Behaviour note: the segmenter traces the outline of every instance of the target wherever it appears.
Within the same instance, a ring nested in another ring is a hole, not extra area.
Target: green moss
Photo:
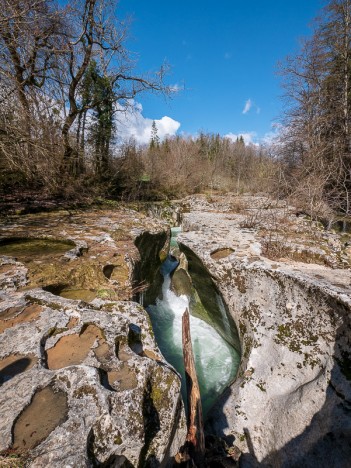
[[[266,392],[266,388],[265,387],[266,383],[264,382],[260,382],[255,385],[263,392]]]
[[[238,273],[232,278],[234,282],[234,283],[237,287],[239,291],[239,292],[243,294],[247,292],[247,289],[245,279],[240,273]]]
[[[117,445],[121,445],[123,442],[123,440],[119,432],[118,432],[114,439],[114,444]]]
[[[101,308],[102,309],[106,311],[111,312],[115,309],[119,307],[117,302],[108,302],[110,303],[103,304]]]
[[[37,304],[45,307],[49,307],[54,310],[61,310],[63,309],[62,305],[57,303],[39,299],[40,298],[33,297],[29,294],[25,296],[25,300],[30,302],[33,304]]]
[[[98,298],[103,299],[108,299],[106,300],[113,299],[115,295],[115,293],[113,290],[109,289],[99,289],[96,294]]]
[[[246,334],[247,330],[247,328],[244,322],[243,321],[239,321],[239,329],[241,338]]]
[[[148,334],[152,337],[150,338],[155,339],[155,337],[152,325],[151,319],[149,315],[147,314],[146,313],[146,318],[148,325]]]
[[[96,390],[94,387],[87,385],[82,385],[84,386],[80,387],[73,392],[73,398],[81,399],[82,398],[89,395],[93,396],[93,397],[96,401],[98,400]]]
[[[69,329],[65,328],[59,328],[53,327],[49,329],[47,333],[48,333],[48,337],[56,336],[57,335],[63,333]]]
[[[291,351],[300,353],[301,351],[301,347],[300,343],[299,343],[296,341],[290,341],[288,346]]]
[[[169,393],[174,381],[175,376],[171,373],[165,374],[163,369],[158,369],[152,374],[151,385],[151,396],[153,403],[158,411],[168,407],[170,401],[169,398]]]
[[[168,250],[166,249],[162,249],[159,254],[159,257],[162,264],[167,258],[168,254]]]
[[[253,345],[253,339],[250,337],[246,336],[245,338],[244,336],[244,351],[243,356],[246,360],[248,358],[252,349]]]
[[[253,328],[258,326],[261,322],[262,319],[260,309],[258,305],[254,302],[253,301],[248,304],[248,306],[243,308],[242,316],[249,321],[250,324]]]
[[[317,342],[318,340],[318,336],[314,335],[313,335],[308,338],[310,339],[304,339],[300,342],[304,345],[307,346],[311,346]]]
[[[155,386],[155,384],[152,388],[151,395],[151,397],[157,409],[158,408],[159,408],[163,398],[164,394],[164,392],[158,387]]]
[[[304,353],[309,357],[303,362],[315,366],[318,362],[318,360],[312,358],[313,353],[319,352],[318,347],[318,335],[314,334],[315,326],[311,320],[298,318],[284,324],[279,325],[277,328],[277,333],[273,340],[277,343],[287,346],[290,351],[302,354],[302,346],[307,347],[307,346],[312,348],[310,353]]]
[[[23,468],[27,466],[28,466],[28,462],[29,460],[26,455],[22,453],[20,454],[15,453],[11,450],[6,450],[8,451],[1,452],[0,455],[0,467],[9,468]]]
[[[284,341],[285,338],[290,338],[292,333],[289,325],[285,325],[283,324],[278,326],[278,332],[277,336],[278,340],[280,340]]]

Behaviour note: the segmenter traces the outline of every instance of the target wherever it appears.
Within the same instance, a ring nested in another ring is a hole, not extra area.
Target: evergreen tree
[[[92,122],[89,134],[89,138],[94,148],[94,160],[93,162],[95,171],[98,176],[103,176],[109,170],[110,152],[110,147],[112,139],[114,127],[114,114],[113,107],[115,100],[115,95],[112,78],[102,73],[101,72],[96,61],[91,61],[84,78],[81,92],[82,96],[82,107],[92,110]],[[82,114],[82,119],[79,119],[78,124],[77,139],[81,131],[81,146],[84,145],[84,131],[87,112]]]
[[[160,140],[160,139],[158,135],[158,131],[157,126],[155,120],[153,120],[151,130],[151,135],[149,148],[152,150],[156,148],[159,148]]]

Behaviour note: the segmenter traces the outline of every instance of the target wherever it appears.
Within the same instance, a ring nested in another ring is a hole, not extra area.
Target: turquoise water
[[[223,391],[235,378],[240,362],[240,354],[220,336],[214,328],[199,318],[190,315],[190,322],[193,350],[203,406],[204,417]],[[189,308],[189,299],[186,295],[178,296],[170,289],[172,271],[177,267],[178,263],[173,257],[169,257],[164,263],[161,270],[164,278],[162,292],[155,305],[151,305],[147,309],[151,318],[156,339],[159,347],[166,360],[175,367],[182,377],[182,382],[185,383],[182,348],[182,316],[186,308]],[[185,396],[185,389],[182,383],[183,399]]]
[[[172,228],[171,229],[172,236],[171,238],[170,247],[178,247],[177,241],[176,239],[178,235],[181,231],[181,227],[174,227]]]

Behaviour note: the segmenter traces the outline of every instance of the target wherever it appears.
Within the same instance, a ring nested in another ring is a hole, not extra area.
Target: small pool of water
[[[94,300],[97,296],[96,291],[87,289],[74,289],[64,285],[50,285],[43,287],[44,290],[53,294],[64,298],[76,300],[82,300],[86,302],[90,302]]]
[[[235,378],[240,362],[240,353],[224,340],[214,328],[198,317],[190,316],[191,335],[196,369],[201,393],[204,417],[223,391]],[[150,305],[147,309],[151,319],[157,343],[166,360],[182,375],[182,391],[184,402],[186,395],[182,345],[182,315],[187,307],[189,310],[189,298],[185,295],[177,296],[170,288],[172,271],[177,267],[178,263],[174,258],[170,257],[163,264],[161,271],[164,277],[162,292],[154,305]]]
[[[32,261],[32,260],[49,255],[63,254],[71,249],[76,245],[72,242],[68,241],[63,241],[52,239],[24,238],[12,238],[8,239],[0,240],[0,255],[14,257],[21,261],[26,262]]]
[[[63,290],[59,295],[64,298],[76,300],[82,300],[86,302],[90,302],[94,300],[96,297],[96,292],[94,291],[83,289],[66,289],[68,290]]]

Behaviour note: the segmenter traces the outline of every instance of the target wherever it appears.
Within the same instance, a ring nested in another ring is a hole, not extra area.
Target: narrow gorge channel
[[[206,288],[205,293],[213,299],[216,310],[212,310],[211,303],[208,307],[200,298],[205,291],[196,291],[195,283],[190,275],[179,269],[180,263],[175,256],[169,255],[162,265],[161,272],[163,279],[162,287],[154,304],[147,305],[147,310],[151,319],[157,343],[166,360],[177,370],[182,377],[182,394],[185,402],[185,380],[182,349],[182,316],[187,307],[190,311],[190,318],[192,341],[196,367],[202,399],[204,417],[225,389],[235,378],[240,362],[240,347],[235,325],[231,323],[221,297],[204,267],[201,272]],[[180,228],[172,228],[171,251],[177,256],[181,255],[175,238]],[[179,274],[180,270],[183,275],[182,282],[183,288],[173,284],[174,275]],[[188,267],[190,273],[192,265],[191,260]]]

